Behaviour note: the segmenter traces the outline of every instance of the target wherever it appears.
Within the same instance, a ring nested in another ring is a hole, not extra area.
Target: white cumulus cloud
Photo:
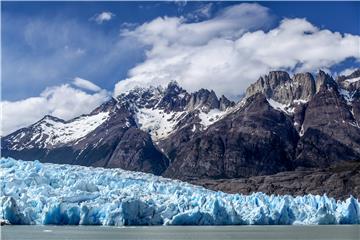
[[[83,89],[88,90],[95,92],[97,92],[101,90],[101,88],[95,84],[88,80],[80,78],[81,77],[75,77],[73,81],[73,84],[78,87]]]
[[[2,110],[1,129],[1,136],[8,134],[22,127],[25,127],[39,120],[46,115],[51,115],[65,120],[69,120],[82,114],[88,113],[95,108],[108,99],[109,95],[107,91],[101,89],[93,94],[89,94],[79,89],[74,88],[67,84],[46,88],[39,96],[17,101],[1,101],[0,106]]]
[[[268,9],[257,4],[244,3],[229,7],[225,9],[209,20],[190,24],[180,17],[170,17],[157,18],[138,27],[131,31],[122,32],[124,36],[130,36],[137,39],[150,48],[146,53],[146,60],[128,71],[128,78],[122,80],[115,85],[114,96],[135,86],[158,85],[164,85],[172,80],[176,80],[185,88],[191,92],[202,88],[214,89],[218,94],[224,94],[231,97],[243,93],[250,84],[269,71],[283,69],[291,72],[308,71],[315,71],[320,68],[328,68],[343,61],[348,58],[354,58],[360,60],[359,51],[360,36],[339,33],[324,29],[320,29],[305,19],[283,19],[277,26],[269,28],[273,19]]]
[[[99,24],[102,24],[104,22],[109,21],[116,16],[114,13],[107,11],[105,11],[94,15],[91,19],[92,20]]]

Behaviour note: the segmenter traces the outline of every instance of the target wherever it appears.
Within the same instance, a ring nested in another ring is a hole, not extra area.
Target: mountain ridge
[[[325,169],[345,161],[360,161],[360,69],[347,76],[340,76],[335,80],[323,71],[319,71],[315,78],[309,73],[299,73],[290,77],[288,73],[283,71],[273,71],[266,75],[262,76],[247,89],[245,97],[237,103],[229,100],[224,96],[218,98],[214,91],[203,88],[190,94],[175,82],[170,82],[167,87],[135,88],[107,101],[88,114],[66,121],[51,116],[47,116],[30,126],[16,131],[2,138],[2,155],[27,160],[39,159],[44,162],[63,163],[114,168],[118,167],[128,170],[148,172],[163,176],[201,183],[221,179],[249,178],[259,176],[313,169]],[[356,195],[358,190],[349,189],[349,193]],[[344,194],[340,188],[337,194]]]

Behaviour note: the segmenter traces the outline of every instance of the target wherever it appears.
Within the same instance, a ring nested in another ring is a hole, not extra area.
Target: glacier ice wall
[[[0,200],[1,206],[0,218],[4,219],[13,224],[45,224],[98,225],[206,225],[216,224],[218,225],[235,224],[360,224],[360,208],[359,201],[351,196],[345,201],[336,201],[325,196],[306,195],[301,197],[267,195],[262,193],[255,193],[249,196],[210,191],[204,188],[178,181],[147,174],[116,169],[109,169],[53,164],[43,164],[37,161],[31,162],[16,160],[9,158],[0,158],[1,195]]]

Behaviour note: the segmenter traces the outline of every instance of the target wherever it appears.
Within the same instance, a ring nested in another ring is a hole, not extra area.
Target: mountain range
[[[340,76],[335,79],[321,70],[314,76],[309,73],[299,73],[292,76],[283,71],[273,71],[261,77],[247,89],[244,98],[237,102],[231,101],[224,96],[218,97],[213,90],[201,89],[190,94],[175,82],[171,82],[165,87],[134,88],[102,104],[90,113],[67,121],[51,116],[46,116],[34,124],[16,131],[2,138],[1,145],[2,156],[26,160],[39,160],[43,162],[59,163],[140,171],[191,182],[211,189],[234,193],[248,193],[260,191],[267,193],[302,195],[307,193],[324,194],[342,199],[352,195],[360,198],[360,114],[360,68],[347,76]]]

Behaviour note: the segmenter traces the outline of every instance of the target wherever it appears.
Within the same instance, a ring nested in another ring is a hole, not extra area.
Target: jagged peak
[[[293,81],[296,81],[297,79],[304,78],[312,80],[316,81],[315,80],[313,76],[310,72],[301,72],[299,73],[295,73],[293,77],[292,78]]]
[[[178,82],[175,80],[171,80],[173,81],[169,81],[169,83],[167,85],[166,89],[182,89]]]
[[[179,85],[178,82],[174,81],[170,81],[166,87],[163,92],[163,95],[169,95],[173,96],[181,94],[188,94],[188,92]]]
[[[142,94],[148,92],[164,92],[164,88],[160,85],[157,86],[151,85],[147,86],[141,87],[140,86],[136,86],[130,89],[125,92],[119,94],[116,98],[118,99],[124,96],[133,95],[137,95]]]
[[[268,75],[265,75],[269,78],[273,79],[275,78],[279,80],[286,81],[291,80],[289,73],[285,71],[279,70],[275,71],[270,71]]]
[[[316,92],[318,92],[324,87],[328,88],[337,89],[337,84],[333,78],[333,77],[328,74],[322,70],[319,70],[316,76]]]

